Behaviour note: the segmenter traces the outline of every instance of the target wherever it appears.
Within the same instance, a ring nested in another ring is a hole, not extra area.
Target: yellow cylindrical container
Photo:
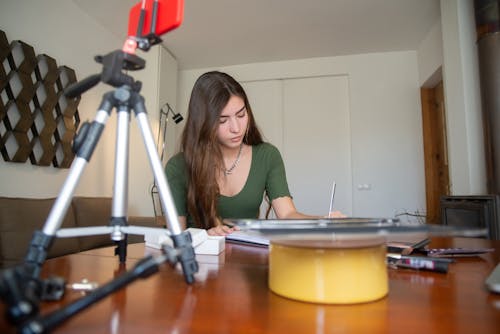
[[[310,302],[336,304],[347,304],[367,302],[379,299],[387,295],[388,291],[388,279],[386,263],[386,252],[385,239],[372,237],[361,239],[329,240],[271,240],[269,254],[269,288],[277,294],[293,299]]]

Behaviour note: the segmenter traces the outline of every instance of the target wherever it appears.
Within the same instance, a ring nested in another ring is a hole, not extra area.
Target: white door
[[[283,111],[282,88],[282,80],[267,80],[263,81],[256,81],[241,83],[248,97],[258,127],[264,137],[264,141],[271,143],[275,146],[282,152],[283,148]]]
[[[242,84],[247,93],[258,124],[266,139],[280,149],[285,163],[289,186],[296,206],[299,211],[307,214],[322,215],[328,214],[332,181],[336,181],[335,209],[340,210],[349,216],[352,212],[352,184],[348,81],[347,76],[326,76],[320,77],[246,82]]]
[[[352,185],[350,123],[349,119],[348,80],[347,76],[327,76],[284,80],[283,96],[285,114],[284,121],[284,156],[289,184],[295,204],[299,211],[306,213],[318,215],[327,215],[330,202],[331,182],[336,181],[336,190],[334,208],[348,215],[352,215]]]
[[[264,138],[264,141],[271,143],[283,153],[283,112],[282,89],[283,85],[281,80],[264,80],[260,81],[243,82],[241,83],[246,93],[259,129]],[[265,214],[270,204],[264,201],[260,208],[260,218],[265,218]],[[269,218],[276,218],[272,210],[269,215]]]

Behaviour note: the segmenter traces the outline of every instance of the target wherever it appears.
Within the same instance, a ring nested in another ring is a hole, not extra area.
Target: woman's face
[[[220,145],[226,148],[236,148],[240,146],[245,136],[248,124],[248,115],[243,98],[232,95],[227,104],[223,109],[220,115],[219,124],[217,135]]]

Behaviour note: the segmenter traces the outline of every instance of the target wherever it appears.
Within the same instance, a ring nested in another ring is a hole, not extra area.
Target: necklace
[[[224,173],[226,176],[232,174],[233,171],[237,166],[240,160],[241,155],[242,151],[243,143],[242,143],[239,148],[239,150],[236,159],[229,169],[223,169]]]

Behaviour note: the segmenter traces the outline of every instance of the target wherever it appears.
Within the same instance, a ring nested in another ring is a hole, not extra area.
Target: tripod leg
[[[134,109],[141,132],[152,170],[156,183],[165,214],[167,215],[167,223],[171,233],[175,235],[183,232],[179,222],[177,211],[173,202],[173,200],[161,162],[158,155],[145,109],[143,98],[137,94],[136,97],[137,101],[134,106]]]
[[[118,227],[127,226],[128,188],[127,184],[128,177],[129,155],[129,135],[130,109],[127,104],[119,105],[117,116],[116,151],[115,152],[115,169],[113,192],[113,197],[111,225],[116,227],[111,237],[116,243],[115,255],[118,255],[121,263],[125,262],[127,250],[127,236]]]
[[[19,333],[28,333],[32,334],[49,333],[54,329],[62,324],[66,320],[96,303],[106,297],[140,278],[144,279],[159,271],[159,265],[165,262],[169,259],[167,255],[161,255],[157,257],[149,256],[140,260],[131,270],[124,273],[113,280],[95,290],[89,294],[66,305],[62,309],[54,311],[48,314],[31,318],[20,325]]]
[[[84,168],[90,159],[92,154],[101,135],[107,120],[113,107],[113,97],[112,92],[104,95],[101,105],[93,122],[89,125],[81,129],[78,138],[77,156],[72,164],[70,171],[57,198],[54,203],[49,214],[42,231],[36,231],[31,242],[27,255],[25,259],[25,263],[30,269],[34,278],[38,277],[40,272],[41,266],[45,260],[47,255],[47,251],[52,243],[57,231],[60,227],[70,204],[74,191],[81,176]]]
[[[178,218],[178,216],[162,165],[155,147],[153,136],[147,116],[143,97],[136,93],[132,95],[133,107],[141,132],[150,163],[158,189],[161,201],[165,212],[167,216],[167,224],[170,231],[172,240],[180,255],[178,256],[184,272],[185,279],[189,284],[194,281],[194,275],[198,270],[198,265],[195,259],[194,248],[193,250],[190,234],[182,231]]]

